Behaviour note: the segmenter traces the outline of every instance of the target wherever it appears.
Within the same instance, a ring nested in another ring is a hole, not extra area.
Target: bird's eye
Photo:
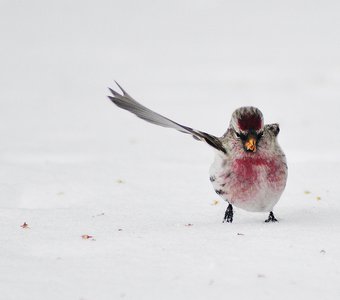
[[[235,131],[237,137],[244,141],[245,139],[246,141],[246,135],[242,134],[244,133],[239,133]]]
[[[263,135],[263,131],[261,132],[257,135],[258,139],[261,139]]]

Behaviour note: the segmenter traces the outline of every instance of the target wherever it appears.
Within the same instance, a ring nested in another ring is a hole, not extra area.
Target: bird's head
[[[236,139],[238,139],[242,144],[245,151],[255,153],[257,150],[257,146],[258,140],[262,138],[264,127],[264,123],[263,116],[261,112],[258,108],[252,107],[242,107],[234,111],[230,123],[230,127]]]

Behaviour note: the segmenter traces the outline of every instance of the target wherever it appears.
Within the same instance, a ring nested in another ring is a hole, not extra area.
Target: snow
[[[337,299],[340,295],[340,229],[338,183],[340,165],[338,123],[340,88],[340,37],[339,5],[338,1],[287,1],[280,3],[257,1],[224,2],[220,1],[146,1],[55,2],[37,1],[2,1],[0,13],[1,34],[0,147],[0,299],[31,299],[218,299],[225,298],[248,299]],[[274,211],[280,223],[268,224],[263,222],[268,215],[235,210],[234,224],[221,224],[226,206],[215,193],[209,181],[208,171],[213,159],[213,150],[182,133],[150,125],[117,108],[106,97],[108,87],[116,80],[135,98],[147,106],[183,124],[218,135],[224,133],[233,109],[243,105],[255,105],[261,109],[267,123],[278,122],[281,127],[279,141],[287,156],[289,171],[288,185]],[[94,238],[81,239],[86,233]],[[20,227],[25,221],[30,228]]]

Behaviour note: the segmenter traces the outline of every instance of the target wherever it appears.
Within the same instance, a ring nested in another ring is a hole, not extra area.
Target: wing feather
[[[204,132],[182,125],[167,118],[155,112],[141,104],[135,100],[116,82],[122,93],[121,94],[114,90],[110,88],[109,89],[113,96],[107,96],[111,101],[119,107],[125,110],[129,111],[134,114],[138,117],[146,121],[159,126],[176,129],[181,132],[192,135],[196,139],[205,142],[216,149],[225,153],[227,153],[221,142],[219,138]]]

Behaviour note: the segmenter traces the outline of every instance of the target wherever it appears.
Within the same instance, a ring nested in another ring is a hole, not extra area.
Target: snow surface
[[[0,3],[1,47],[0,54],[0,121],[0,300],[35,299],[274,299],[340,299],[340,201],[339,196],[340,142],[339,133],[340,93],[340,5],[338,1],[150,1],[4,1]],[[287,156],[289,168],[288,186],[275,209],[279,224],[264,224],[265,215],[236,210],[234,224],[221,224],[226,205],[215,194],[208,178],[208,171],[213,159],[213,150],[181,133],[150,125],[119,109],[106,99],[107,86],[112,86],[115,78],[132,96],[147,106],[183,124],[218,135],[225,131],[232,111],[239,106],[254,105],[262,109],[267,123],[279,122],[281,126],[280,143]],[[92,235],[90,239],[82,239],[81,235]],[[25,221],[30,228],[20,227]]]

